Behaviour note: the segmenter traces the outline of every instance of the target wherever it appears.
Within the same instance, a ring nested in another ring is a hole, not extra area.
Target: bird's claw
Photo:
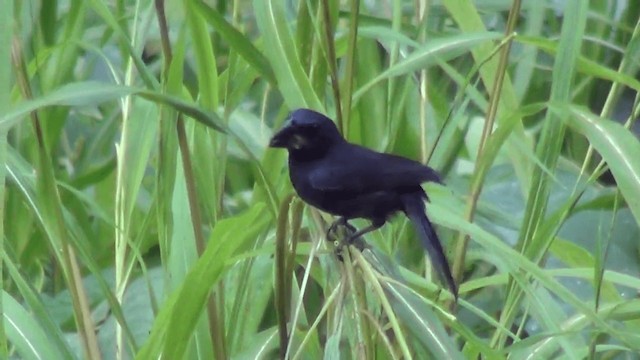
[[[339,260],[343,262],[343,258],[342,254],[345,249],[350,245],[354,246],[361,252],[367,249],[371,249],[370,245],[368,245],[360,236],[354,237],[350,236],[346,236],[339,240],[334,240],[335,253]]]
[[[349,224],[345,218],[340,218],[333,222],[327,231],[327,239],[334,239],[335,253],[341,262],[343,260],[342,252],[346,245],[354,245],[358,250],[362,251],[367,248],[370,248],[368,244],[359,236],[352,236],[357,233],[357,229],[353,225]],[[339,232],[339,227],[342,227],[343,231]]]
[[[347,238],[357,231],[357,230],[353,225],[349,224],[347,220],[342,217],[332,223],[327,231],[326,236],[327,239],[333,238],[332,234],[337,237],[341,235],[343,238]],[[338,232],[338,227],[341,226],[346,230],[347,234],[344,233],[340,234]]]

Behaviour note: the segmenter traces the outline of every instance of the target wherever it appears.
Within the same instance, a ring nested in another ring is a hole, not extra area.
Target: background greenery
[[[387,0],[201,1],[0,0],[0,180],[2,276],[0,358],[48,359],[265,358],[333,359],[338,358],[637,358],[640,350],[640,143],[632,131],[639,109],[640,1]],[[307,207],[291,193],[284,151],[265,149],[269,138],[291,109],[308,106],[333,116],[349,141],[418,159],[441,171],[447,186],[425,184],[431,200],[427,210],[437,226],[462,288],[457,307],[432,275],[423,252],[402,216],[366,238],[373,250],[343,250],[341,262],[324,234],[330,217]]]

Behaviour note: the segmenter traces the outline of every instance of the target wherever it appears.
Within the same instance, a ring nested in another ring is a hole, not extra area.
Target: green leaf
[[[374,39],[380,41],[396,42],[402,45],[406,45],[415,48],[419,48],[421,44],[414,40],[409,37],[403,33],[395,31],[389,27],[377,26],[361,26],[358,30],[358,35],[362,37]]]
[[[568,118],[567,122],[569,126],[586,137],[594,148],[599,152],[609,167],[624,198],[639,225],[640,225],[640,181],[640,142],[630,131],[614,121],[598,117],[583,107],[569,106],[570,111],[574,116]]]
[[[0,117],[0,128],[8,129],[17,124],[20,120],[36,110],[51,106],[91,106],[108,101],[115,100],[140,90],[134,88],[107,83],[102,83],[91,81],[77,82],[67,84],[47,94],[36,99],[21,102],[7,113]]]
[[[22,102],[0,118],[0,128],[8,129],[15,125],[23,118],[33,111],[52,106],[94,106],[105,102],[119,99],[125,96],[137,94],[147,99],[170,106],[202,123],[207,126],[221,132],[226,133],[228,129],[215,113],[206,111],[194,104],[173,96],[163,94],[158,92],[120,85],[90,81],[83,81],[66,84],[48,94],[36,99]],[[139,119],[139,121],[148,121],[148,119]]]
[[[219,100],[218,70],[216,66],[216,60],[210,35],[200,11],[196,10],[195,4],[200,2],[189,1],[184,2],[186,15],[189,20],[187,23],[190,30],[192,46],[192,50],[196,61],[196,74],[198,82],[199,98],[199,103],[208,110],[213,111],[218,108]]]
[[[587,58],[583,56],[579,56],[577,62],[577,71],[596,77],[625,85],[637,91],[640,91],[640,82],[632,76],[627,75],[621,72],[616,71]],[[521,43],[535,46],[544,51],[556,56],[559,51],[560,44],[556,41],[545,38],[519,35],[515,39]]]
[[[440,319],[438,319],[428,306],[424,299],[421,299],[418,295],[402,284],[403,281],[399,274],[399,269],[396,269],[391,261],[377,251],[373,257],[371,253],[365,252],[369,261],[377,270],[395,279],[392,281],[380,281],[389,297],[390,303],[399,318],[402,322],[419,341],[424,346],[429,350],[435,358],[448,359],[462,359],[463,357],[444,328]]]
[[[55,347],[54,353],[59,353],[63,355],[62,358],[70,358],[72,354],[61,330],[54,321],[50,314],[51,309],[45,306],[42,301],[37,292],[22,275],[19,271],[15,261],[11,259],[8,253],[4,252],[2,255],[2,261],[8,270],[8,274],[17,287],[23,300],[29,307],[30,316],[34,316],[36,324],[27,325],[26,322],[31,322],[31,319],[24,321],[24,326],[38,326],[34,333],[34,337],[29,336],[23,340],[26,342],[33,341],[37,341],[38,331],[45,332],[47,341],[51,342],[50,346]],[[21,307],[12,315],[17,319],[22,318],[19,313],[24,310],[20,304],[14,304],[8,306],[10,310],[15,306]],[[21,351],[21,355],[26,358],[25,353]],[[32,332],[28,332],[25,334],[32,334]],[[7,305],[3,304],[6,310]],[[19,349],[21,347],[16,344]],[[4,320],[9,322],[9,319]]]
[[[592,307],[558,282],[554,277],[527,258],[507,245],[500,239],[481,228],[476,224],[470,223],[459,215],[447,209],[441,204],[445,199],[438,200],[438,195],[429,193],[432,201],[427,205],[430,218],[436,223],[462,232],[469,235],[471,239],[481,245],[484,251],[500,259],[500,266],[511,275],[522,289],[531,290],[527,285],[529,276],[534,279],[561,300],[571,306],[594,325],[616,337],[626,345],[637,344],[637,338],[633,335],[617,329],[597,315]],[[543,312],[545,308],[545,303],[535,296],[535,293],[528,292],[524,295],[527,296],[526,300],[535,303],[542,315],[549,316]]]
[[[585,248],[566,240],[557,238],[552,244],[549,251],[560,260],[572,268],[595,268],[596,262],[592,254],[588,252]],[[603,285],[603,298],[607,301],[615,301],[619,300],[619,296],[615,287],[610,282],[605,282]]]
[[[376,84],[386,79],[403,75],[416,71],[425,69],[441,61],[446,61],[454,58],[470,50],[475,46],[484,42],[501,38],[504,35],[493,32],[481,32],[479,33],[465,34],[433,40],[426,43],[404,59],[398,62],[384,71],[364,85],[354,93],[353,98],[354,103]]]
[[[219,280],[226,268],[232,264],[227,262],[234,254],[236,250],[248,241],[255,239],[265,228],[271,219],[267,214],[264,204],[258,202],[251,209],[240,215],[222,220],[216,224],[205,252],[188,273],[179,289],[171,295],[156,318],[150,337],[136,357],[138,359],[158,358],[161,354],[166,359],[182,359],[192,333],[203,311],[211,289]]]
[[[153,91],[143,90],[138,90],[139,95],[147,99],[170,106],[177,110],[177,111],[189,116],[208,127],[226,134],[228,130],[228,128],[216,113],[205,110],[192,103],[175,96],[165,94]]]
[[[22,359],[62,359],[66,358],[65,354],[61,353],[57,347],[49,339],[49,334],[41,327],[33,316],[12,297],[4,291],[2,291],[3,315],[3,320],[7,335],[8,340],[15,346],[18,353]]]
[[[263,36],[265,51],[273,69],[278,83],[278,89],[282,94],[287,105],[291,109],[302,107],[320,110],[324,109],[317,95],[314,91],[307,75],[304,71],[297,53],[294,40],[288,25],[283,6],[284,2],[274,1],[253,0],[254,8],[258,25]]]
[[[217,11],[208,6],[204,1],[191,1],[205,19],[227,42],[231,48],[238,52],[247,63],[252,67],[264,78],[271,84],[275,84],[275,78],[270,65],[266,57],[251,43],[247,37],[226,21],[224,17]]]

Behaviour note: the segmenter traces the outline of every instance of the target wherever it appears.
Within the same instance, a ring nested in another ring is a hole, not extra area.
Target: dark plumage
[[[299,109],[292,112],[286,124],[271,139],[270,146],[285,148],[289,151],[289,168],[291,181],[298,195],[307,203],[321,210],[341,217],[336,223],[348,224],[348,219],[361,218],[371,220],[371,225],[353,234],[351,240],[380,227],[395,213],[401,211],[409,218],[429,255],[435,268],[442,280],[446,282],[451,291],[457,299],[457,289],[441,245],[433,226],[426,215],[424,201],[429,199],[420,184],[429,181],[441,182],[436,171],[413,160],[389,154],[380,153],[348,142],[342,137],[334,123],[324,115],[308,109]]]

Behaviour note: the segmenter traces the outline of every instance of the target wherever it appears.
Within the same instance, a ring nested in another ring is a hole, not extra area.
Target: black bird
[[[270,142],[270,147],[287,148],[289,155],[289,169],[291,182],[299,197],[309,204],[321,210],[340,217],[331,227],[329,231],[339,224],[353,228],[347,221],[356,218],[362,218],[370,220],[372,224],[348,236],[350,241],[379,228],[395,213],[401,211],[409,218],[429,255],[435,268],[442,280],[446,282],[453,295],[457,299],[457,289],[442,247],[433,226],[426,215],[424,201],[429,199],[420,184],[430,181],[440,182],[440,178],[436,171],[418,162],[391,154],[379,153],[361,146],[347,142],[341,135],[332,120],[320,113],[307,109],[299,109],[292,112],[284,126],[273,137]]]

